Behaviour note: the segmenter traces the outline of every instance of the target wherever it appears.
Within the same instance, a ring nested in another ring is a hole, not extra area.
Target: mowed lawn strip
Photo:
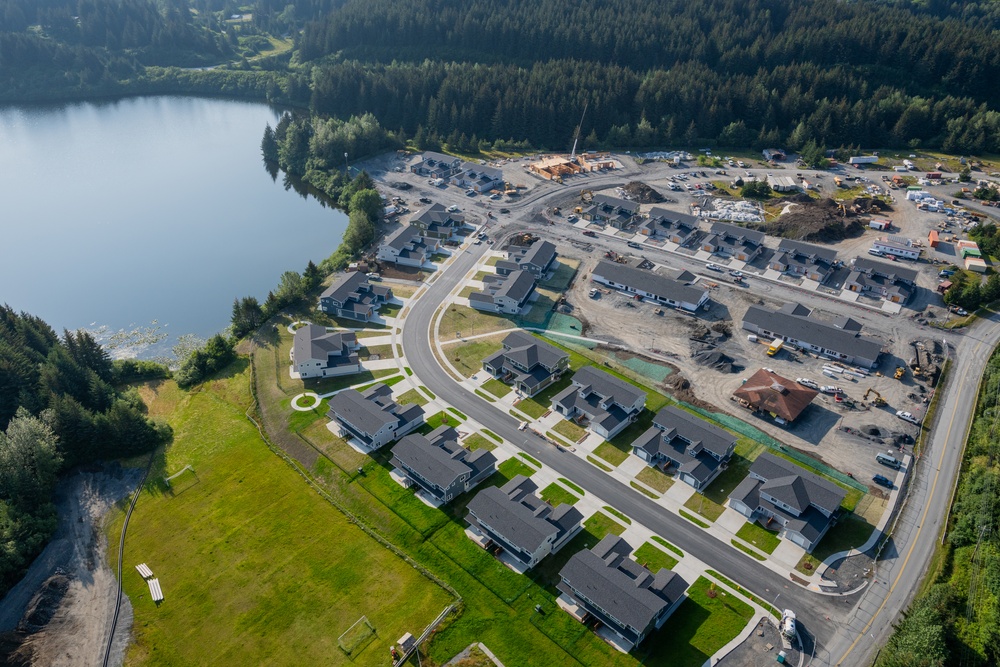
[[[511,392],[512,388],[498,379],[493,378],[482,384],[482,389],[487,392],[498,398],[502,398]]]
[[[563,503],[573,505],[581,499],[557,483],[553,482],[540,492],[541,499],[556,507]]]
[[[634,552],[634,559],[655,574],[655,573],[664,568],[672,570],[678,563],[677,559],[647,541]]]
[[[466,342],[443,346],[443,353],[451,364],[465,377],[469,377],[483,370],[482,365],[482,360],[503,348],[501,342],[508,334],[497,334],[499,335],[485,337]],[[446,337],[442,337],[443,342],[450,339]]]
[[[663,494],[671,488],[675,480],[669,476],[657,469],[652,467],[646,466],[635,476],[636,480]]]
[[[124,588],[135,609],[134,640],[127,657],[128,664],[283,664],[384,665],[384,642],[375,642],[349,659],[337,646],[337,637],[362,615],[367,615],[382,637],[424,628],[451,600],[451,596],[355,526],[305,484],[299,475],[267,448],[243,413],[250,401],[248,370],[242,372],[211,384],[211,391],[184,394],[171,382],[160,383],[157,390],[142,389],[151,413],[166,418],[174,428],[174,440],[165,453],[164,470],[177,471],[191,464],[197,475],[176,495],[162,493],[159,479],[151,480],[132,514],[125,549]],[[162,584],[166,602],[158,607],[150,601],[147,586],[132,565],[146,561]],[[118,536],[123,515],[120,509],[108,528],[110,563],[116,565]]]
[[[694,493],[684,504],[684,507],[692,510],[713,522],[717,520],[726,509],[721,505],[712,501],[698,493]]]
[[[755,523],[746,522],[737,532],[736,536],[749,544],[766,553],[771,554],[776,549],[780,542],[776,531],[769,531]]]

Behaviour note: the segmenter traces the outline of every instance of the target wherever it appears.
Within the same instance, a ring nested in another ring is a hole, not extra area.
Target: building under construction
[[[544,178],[561,182],[564,177],[576,174],[615,169],[617,165],[616,161],[607,153],[589,153],[577,155],[557,155],[543,156],[535,162],[531,163],[528,167],[530,171]]]

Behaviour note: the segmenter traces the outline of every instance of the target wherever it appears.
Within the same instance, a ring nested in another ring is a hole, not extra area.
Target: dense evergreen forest
[[[138,379],[165,376],[166,368],[150,362],[113,361],[87,332],[65,332],[61,338],[43,320],[5,307],[0,308],[0,598],[4,595],[47,542],[55,526],[55,510],[50,499],[58,474],[65,469],[101,459],[131,456],[150,450],[170,438],[169,426],[152,422],[145,414],[145,406],[135,389],[124,389],[125,383]]]
[[[583,130],[588,147],[640,148],[702,144],[730,146],[779,145],[796,149],[811,141],[828,146],[938,147],[953,152],[1000,152],[1000,38],[1000,3],[891,0],[842,3],[781,0],[700,0],[696,2],[637,0],[261,0],[244,6],[224,0],[0,0],[0,101],[77,95],[173,92],[215,93],[284,102],[340,119],[372,113],[386,129],[444,144],[526,140],[536,147],[560,149],[568,147],[584,104],[589,106]],[[210,72],[159,66],[219,63]]]

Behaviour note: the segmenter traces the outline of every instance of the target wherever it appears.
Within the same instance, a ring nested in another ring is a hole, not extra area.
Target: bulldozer
[[[904,366],[900,366],[896,368],[894,375],[894,379],[899,380],[903,378],[905,374],[905,370],[906,370]]]
[[[879,392],[872,387],[869,387],[866,391],[863,397],[863,401],[867,401],[870,394],[874,394],[875,398],[873,399],[872,404],[877,407],[882,407],[887,405],[887,401],[883,398]]]

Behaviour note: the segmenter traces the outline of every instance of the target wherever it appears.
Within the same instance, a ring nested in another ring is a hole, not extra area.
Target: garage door
[[[806,547],[806,539],[801,535],[797,533],[789,533],[787,535],[792,542],[804,548]]]

